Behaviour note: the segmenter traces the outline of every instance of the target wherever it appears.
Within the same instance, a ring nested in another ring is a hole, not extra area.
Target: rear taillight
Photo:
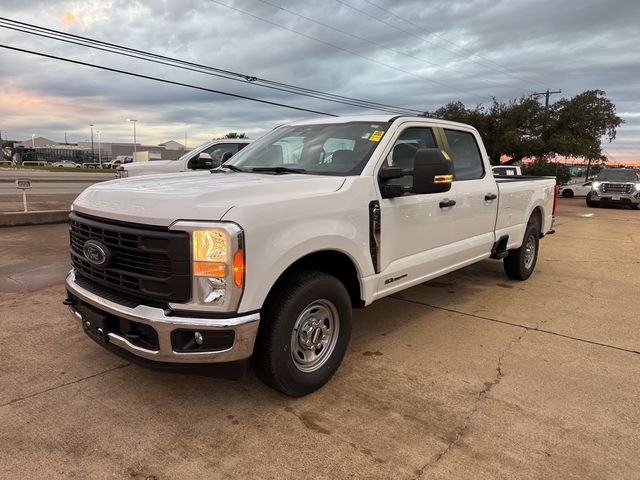
[[[557,203],[557,201],[559,189],[558,184],[554,185],[554,197],[553,202],[552,215],[555,215]]]

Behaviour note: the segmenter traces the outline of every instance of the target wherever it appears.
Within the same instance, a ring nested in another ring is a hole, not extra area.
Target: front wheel
[[[252,361],[256,373],[266,384],[285,394],[296,397],[305,395],[322,387],[332,376],[340,365],[348,344],[351,332],[351,300],[345,287],[336,277],[317,271],[307,270],[294,273],[278,285],[263,308],[260,328]]]
[[[591,196],[589,193],[586,198],[586,205],[589,207],[594,208],[599,207],[599,203],[591,200]]]
[[[533,272],[537,262],[539,242],[539,230],[537,226],[533,224],[529,224],[525,232],[523,242],[520,248],[514,250],[510,250],[508,255],[504,260],[504,268],[506,275],[510,278],[517,280],[525,280],[529,278]]]

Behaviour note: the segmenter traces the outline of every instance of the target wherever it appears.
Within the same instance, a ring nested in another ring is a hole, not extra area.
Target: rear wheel
[[[339,366],[346,351],[351,332],[351,303],[349,295],[343,284],[336,277],[317,271],[308,270],[294,273],[278,285],[263,309],[260,328],[252,361],[256,373],[266,384],[288,395],[296,397],[308,394],[323,386],[332,376]]]
[[[567,198],[572,198],[574,197],[574,193],[573,190],[569,189],[566,189],[562,191],[562,197]]]
[[[510,250],[508,255],[504,260],[504,269],[507,276],[516,280],[525,280],[529,278],[533,272],[537,262],[539,242],[539,229],[537,225],[533,224],[529,224],[525,232],[523,242],[520,248],[514,250]]]

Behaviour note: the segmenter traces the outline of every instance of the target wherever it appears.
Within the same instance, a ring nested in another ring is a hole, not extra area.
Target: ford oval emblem
[[[87,240],[83,247],[83,252],[86,259],[93,265],[100,268],[104,268],[111,262],[111,254],[107,246],[96,240]]]

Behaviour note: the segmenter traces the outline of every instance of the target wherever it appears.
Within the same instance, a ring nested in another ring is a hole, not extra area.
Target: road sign
[[[27,212],[28,210],[26,191],[27,189],[31,189],[31,179],[29,178],[18,178],[15,183],[17,188],[22,190],[23,202],[24,212]]]
[[[27,178],[18,178],[15,183],[17,188],[22,190],[31,189],[31,179]]]

